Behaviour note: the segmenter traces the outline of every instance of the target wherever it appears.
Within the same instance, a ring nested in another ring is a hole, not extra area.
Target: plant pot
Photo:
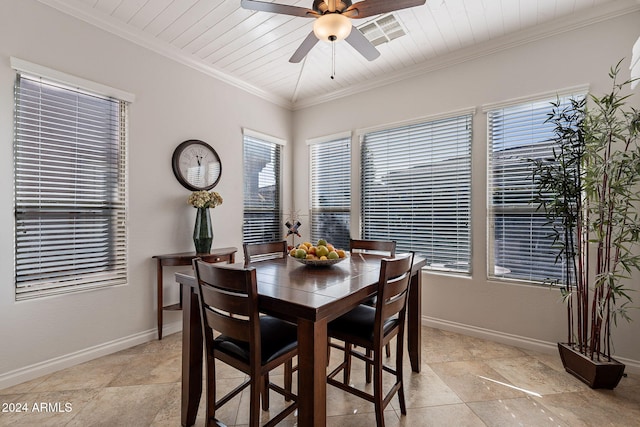
[[[574,349],[572,346],[564,343],[558,343],[558,347],[561,359],[565,370],[573,375],[594,389],[614,389],[618,384],[624,373],[625,365],[615,359],[607,360],[592,360],[587,356]]]

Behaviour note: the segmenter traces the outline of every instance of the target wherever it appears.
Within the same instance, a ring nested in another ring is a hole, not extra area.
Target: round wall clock
[[[200,140],[187,140],[178,145],[174,151],[172,158],[172,166],[174,174],[181,185],[192,191],[209,190],[214,187],[220,179],[222,166],[220,159],[216,151],[208,144]]]

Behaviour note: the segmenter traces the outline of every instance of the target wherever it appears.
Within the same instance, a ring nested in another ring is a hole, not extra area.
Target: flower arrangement
[[[213,191],[209,192],[204,190],[194,192],[188,197],[187,203],[197,208],[214,208],[219,205],[223,204],[223,200],[219,193]]]

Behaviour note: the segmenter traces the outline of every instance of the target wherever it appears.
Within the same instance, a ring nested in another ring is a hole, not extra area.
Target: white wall
[[[222,179],[216,188],[224,199],[224,203],[212,211],[215,238],[214,247],[235,246],[241,249],[242,211],[242,126],[291,141],[291,112],[54,10],[33,0],[8,1],[0,0],[0,283],[0,388],[76,362],[153,338],[156,333],[155,286],[155,264],[151,257],[155,254],[193,251],[192,233],[195,210],[185,203],[189,192],[177,183],[171,169],[171,156],[175,147],[184,140],[194,138],[209,142],[217,151],[223,163]],[[13,268],[13,168],[12,163],[13,127],[13,90],[15,74],[8,64],[12,56],[133,93],[137,97],[130,109],[128,227],[129,274],[127,285],[75,294],[15,303]],[[284,207],[290,209],[290,181],[291,143],[284,152]],[[170,285],[173,270],[164,275],[168,299],[177,299],[177,285]],[[180,312],[165,313],[166,321],[175,331],[181,327]]]
[[[560,292],[544,287],[516,285],[487,280],[486,257],[487,226],[486,221],[486,118],[481,105],[552,91],[589,83],[593,93],[602,93],[610,88],[608,69],[624,56],[622,76],[628,77],[631,48],[638,36],[640,13],[635,13],[505,50],[368,92],[297,111],[294,116],[295,165],[306,164],[308,158],[307,139],[457,110],[475,107],[472,149],[472,229],[473,273],[471,279],[424,273],[423,313],[425,323],[549,351],[557,341],[566,341],[564,306],[558,302]],[[634,312],[636,323],[621,325],[616,332],[616,353],[633,369],[640,368],[640,313]],[[294,202],[297,209],[307,213],[309,208],[308,175],[306,168],[295,168],[294,173]],[[633,287],[639,288],[640,274],[635,273]],[[640,296],[636,295],[636,307]]]

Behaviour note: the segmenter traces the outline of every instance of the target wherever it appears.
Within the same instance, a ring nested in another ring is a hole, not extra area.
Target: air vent
[[[403,27],[393,14],[388,14],[382,16],[375,20],[364,24],[358,28],[373,45],[377,46],[407,34]]]

